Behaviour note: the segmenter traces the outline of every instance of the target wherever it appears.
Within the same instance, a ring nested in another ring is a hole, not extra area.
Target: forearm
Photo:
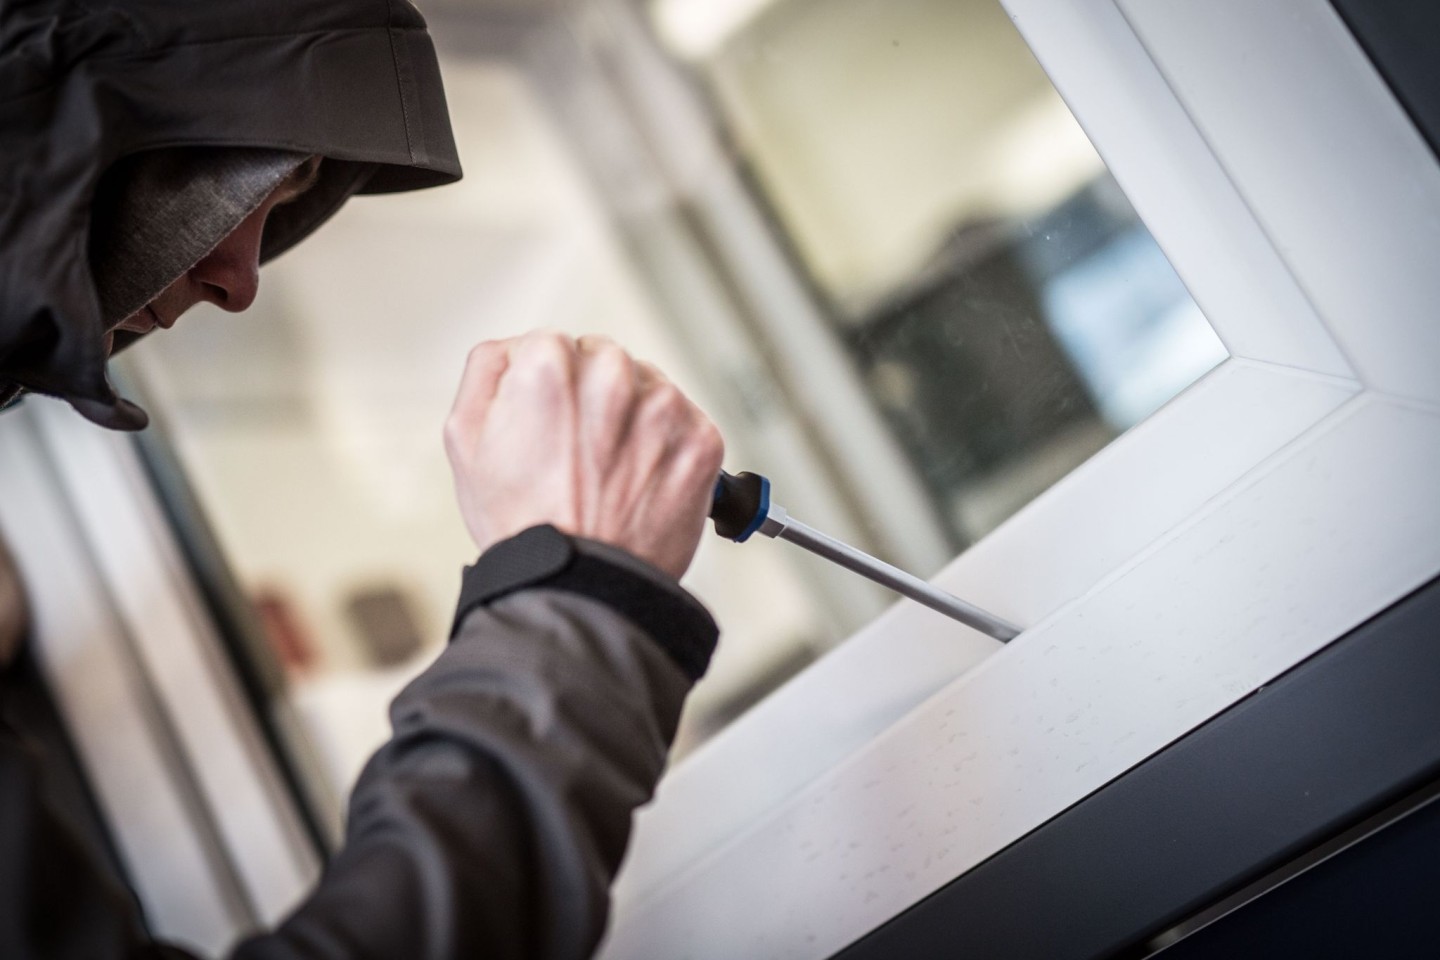
[[[651,797],[692,678],[658,640],[620,610],[640,602],[649,612],[679,600],[700,613],[673,626],[700,636],[665,640],[700,645],[706,656],[714,641],[713,622],[670,581],[637,565],[608,579],[613,588],[629,590],[629,599],[612,602],[549,586],[528,587],[468,611],[448,650],[398,697],[392,708],[394,735],[365,768],[352,798],[346,844],[312,897],[275,933],[252,941],[238,952],[237,960],[301,957],[509,958],[576,960],[590,955],[604,930],[610,885],[629,838],[632,810]],[[628,559],[611,553],[606,559],[624,565]]]
[[[236,960],[359,957],[584,960],[604,933],[610,885],[628,841],[632,813],[655,789],[687,689],[704,670],[718,634],[713,619],[677,586],[698,545],[723,455],[723,441],[711,421],[653,366],[634,359],[610,341],[539,332],[512,340],[482,343],[471,351],[444,433],[462,518],[484,556],[467,573],[451,647],[397,699],[392,710],[394,737],[369,763],[352,797],[347,842],[315,893],[276,933],[242,946]]]

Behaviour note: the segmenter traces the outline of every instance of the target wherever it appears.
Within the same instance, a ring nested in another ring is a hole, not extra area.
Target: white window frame
[[[1003,649],[907,602],[898,605],[689,757],[662,782],[655,802],[640,814],[604,958],[821,958],[834,954],[1440,573],[1440,272],[1429,262],[1440,247],[1440,165],[1328,2],[1310,0],[1003,0],[1016,24],[1226,345],[1232,358],[1111,445],[946,568],[935,582],[1030,628]]]
[[[320,873],[320,853],[305,831],[297,803],[272,756],[130,437],[97,428],[57,401],[34,397],[0,422],[0,525],[21,569],[33,619],[31,642],[153,935],[216,956],[247,932],[276,923],[298,902]]]

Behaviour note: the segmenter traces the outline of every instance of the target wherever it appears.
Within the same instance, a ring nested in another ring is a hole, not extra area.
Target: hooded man
[[[718,634],[712,619],[677,583],[697,545],[723,448],[714,426],[658,372],[607,341],[535,334],[477,346],[470,354],[444,435],[462,515],[482,554],[466,571],[449,647],[392,705],[393,738],[369,762],[351,797],[345,842],[314,891],[281,926],[241,943],[235,958],[580,958],[590,955],[604,930],[609,887],[628,838],[632,810],[652,794],[687,690],[704,671]],[[0,0],[0,404],[34,391],[62,398],[101,427],[143,428],[145,412],[117,395],[106,374],[107,356],[204,301],[239,312],[255,298],[259,264],[299,241],[355,193],[383,193],[444,184],[460,176],[435,58],[422,18],[405,0],[249,0],[241,5],[139,0],[114,5],[73,0]],[[0,704],[0,957],[182,957],[151,941],[130,895],[43,772],[49,759],[14,700]],[[19,605],[0,593],[7,633],[13,638]]]

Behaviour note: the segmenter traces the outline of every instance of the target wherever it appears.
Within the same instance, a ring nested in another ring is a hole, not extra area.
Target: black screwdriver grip
[[[710,516],[719,535],[742,543],[758,529],[769,508],[769,480],[761,475],[745,472],[735,475],[722,471],[716,483]]]

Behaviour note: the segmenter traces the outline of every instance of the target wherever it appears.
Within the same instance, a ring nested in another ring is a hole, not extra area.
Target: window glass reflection
[[[1122,431],[1144,418],[1226,356],[1221,345],[997,0],[782,0],[708,4],[692,0],[655,0],[650,7],[657,32],[709,93],[855,362],[942,514],[957,549],[981,537]]]

